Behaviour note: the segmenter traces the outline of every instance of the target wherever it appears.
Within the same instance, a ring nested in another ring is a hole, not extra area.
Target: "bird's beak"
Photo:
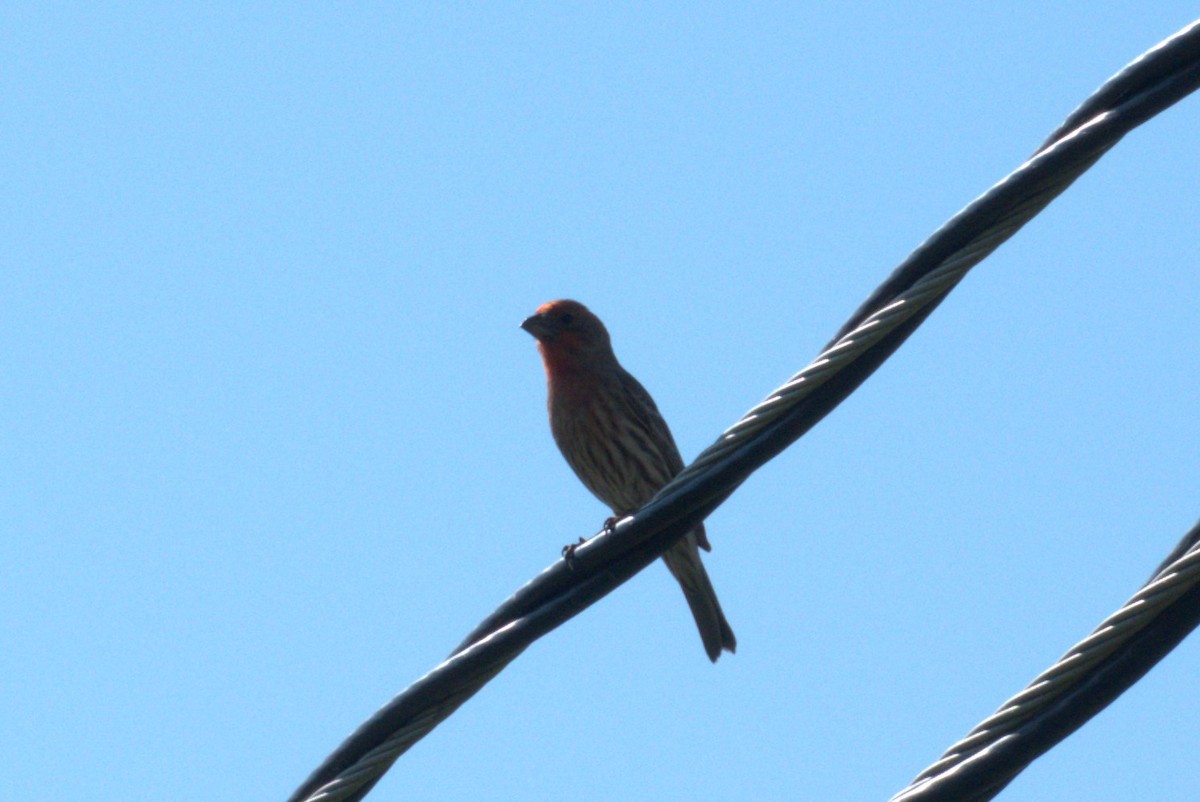
[[[543,316],[536,314],[525,319],[520,325],[520,327],[539,340],[550,333],[549,329]]]

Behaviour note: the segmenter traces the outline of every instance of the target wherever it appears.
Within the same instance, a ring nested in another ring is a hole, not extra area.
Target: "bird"
[[[547,378],[547,403],[552,437],[573,471],[589,491],[612,510],[615,520],[640,508],[684,467],[678,448],[653,399],[638,380],[620,365],[612,348],[610,336],[602,321],[580,302],[564,299],[545,303],[519,325],[536,339]],[[702,522],[664,553],[663,560],[682,589],[710,660],[715,663],[723,650],[735,652],[737,643],[702,561],[699,550],[712,551]]]

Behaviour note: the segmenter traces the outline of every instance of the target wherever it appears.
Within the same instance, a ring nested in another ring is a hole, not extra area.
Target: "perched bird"
[[[575,300],[556,300],[543,305],[520,326],[536,338],[547,377],[549,418],[553,437],[562,454],[583,484],[619,517],[637,510],[685,466],[667,425],[646,389],[616,361],[608,332],[599,318]],[[715,662],[723,649],[734,652],[737,644],[702,562],[699,549],[711,550],[702,523],[671,547],[662,557],[682,588],[710,660]]]

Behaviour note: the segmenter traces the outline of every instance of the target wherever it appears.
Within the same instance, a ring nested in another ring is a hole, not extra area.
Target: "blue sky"
[[[950,215],[1022,161],[1079,101],[1128,61],[1194,18],[1193,3],[1159,2],[971,4],[592,4],[140,5],[7,5],[0,14],[0,143],[6,155],[0,204],[0,561],[0,717],[8,733],[0,798],[282,799],[377,706],[441,660],[476,622],[608,514],[571,476],[547,433],[541,367],[519,320],[551,297],[578,297],[606,319],[622,362],[654,393],[687,459],[810,358],[895,264]],[[395,766],[370,799],[885,799],[1128,598],[1198,515],[1200,365],[1196,328],[1200,99],[1191,97],[1134,133],[967,279],[895,357],[814,431],[756,475],[711,518],[709,570],[739,641],[739,654],[708,664],[679,591],[659,564],[536,645]],[[1194,691],[1200,647],[1190,639],[1106,712],[1020,776],[1005,799],[1193,799],[1200,712]]]

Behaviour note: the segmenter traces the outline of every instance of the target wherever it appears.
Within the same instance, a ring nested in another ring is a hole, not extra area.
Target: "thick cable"
[[[1195,23],[1140,57],[1086,100],[1034,156],[948,221],[910,255],[844,325],[817,358],[739,420],[641,510],[577,548],[570,564],[561,559],[544,570],[487,617],[447,659],[388,703],[335,750],[292,795],[289,800],[361,800],[396,759],[517,657],[529,644],[601,598],[650,563],[719,505],[755,470],[792,443],[838,405],[907,339],[966,273],[1052,201],[1128,132],[1200,86],[1200,23]],[[1168,610],[1179,611],[1188,603],[1200,611],[1200,600],[1185,592]]]
[[[894,797],[892,802],[979,802],[993,798],[1027,766],[1096,714],[1142,677],[1200,623],[1200,521],[1176,547],[1176,559],[1159,570],[1133,597],[1026,687],[946,751],[943,756]]]

